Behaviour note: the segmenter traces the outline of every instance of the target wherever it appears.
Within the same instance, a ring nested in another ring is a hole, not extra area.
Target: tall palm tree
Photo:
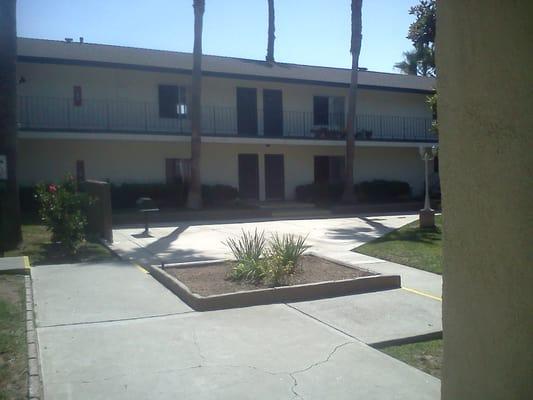
[[[394,68],[400,71],[405,74],[412,75],[417,75],[418,71],[418,57],[417,53],[414,49],[413,51],[409,51],[403,52],[404,60],[400,62],[394,64]]]
[[[191,172],[189,192],[187,200],[188,207],[192,209],[198,209],[202,207],[201,178],[201,102],[201,74],[202,52],[202,40],[203,18],[205,7],[205,0],[193,0],[194,18],[194,38],[193,59],[192,82],[191,119]]]
[[[274,0],[268,0],[268,40],[266,60],[267,62],[272,63],[274,62],[274,52],[275,30],[275,17],[274,4]]]
[[[16,109],[17,98],[16,91],[16,60],[17,54],[16,31],[16,0],[1,0],[0,5],[0,155],[5,157],[7,164],[7,181],[0,181],[0,252],[17,246],[21,239],[20,212],[17,181],[16,176],[16,150],[17,132]]]
[[[345,180],[344,191],[342,200],[345,202],[353,202],[355,199],[353,187],[354,183],[354,157],[355,135],[357,130],[356,115],[357,92],[359,60],[362,38],[362,0],[352,0],[351,7],[351,24],[352,30],[351,41],[352,67],[349,94],[347,124],[346,143]]]

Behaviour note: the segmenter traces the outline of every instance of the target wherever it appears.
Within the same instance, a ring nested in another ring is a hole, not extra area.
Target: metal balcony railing
[[[18,121],[20,130],[71,131],[82,131],[98,133],[128,133],[190,135],[191,125],[189,115],[178,115],[174,118],[164,118],[160,116],[159,104],[153,103],[126,101],[92,100],[83,99],[82,104],[77,107],[70,98],[32,97],[27,96],[18,98]],[[297,111],[284,111],[268,121],[266,132],[263,110],[258,110],[257,115],[250,118],[240,118],[236,108],[213,106],[203,106],[202,111],[202,135],[209,136],[277,137],[286,138],[341,140],[345,138],[345,115],[331,113],[326,116],[322,115],[319,122],[313,112]],[[425,118],[381,115],[357,115],[357,140],[392,141],[437,141],[437,137],[431,132],[431,118]]]

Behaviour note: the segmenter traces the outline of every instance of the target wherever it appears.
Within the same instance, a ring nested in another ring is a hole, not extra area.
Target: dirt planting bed
[[[198,311],[205,311],[258,305],[304,301],[398,288],[401,287],[400,277],[396,275],[381,275],[365,269],[346,265],[311,255],[302,256],[295,272],[288,280],[285,286],[271,287],[267,285],[237,282],[230,280],[228,276],[233,264],[229,261],[214,263],[162,267],[156,266],[149,266],[148,268],[153,277],[174,293],[192,308]]]
[[[165,268],[165,271],[179,280],[183,283],[194,293],[204,296],[270,288],[267,284],[261,283],[257,284],[233,281],[228,278],[233,264],[230,260],[221,263],[209,264],[203,266],[175,267]],[[332,281],[348,279],[352,279],[364,276],[377,275],[366,270],[347,267],[318,257],[306,255],[301,257],[294,274],[291,275],[284,286],[300,285],[328,281]]]

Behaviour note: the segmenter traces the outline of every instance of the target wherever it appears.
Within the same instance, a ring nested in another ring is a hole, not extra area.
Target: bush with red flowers
[[[36,189],[36,195],[39,205],[39,214],[43,222],[47,228],[52,234],[52,241],[59,243],[71,254],[75,254],[85,238],[85,228],[87,224],[86,210],[90,203],[90,199],[87,194],[78,191],[75,180],[71,176],[67,176],[60,184],[39,184]]]

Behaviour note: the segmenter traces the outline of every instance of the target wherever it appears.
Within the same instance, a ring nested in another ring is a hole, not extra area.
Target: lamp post
[[[435,211],[430,207],[429,190],[429,180],[428,161],[433,160],[438,152],[438,147],[439,146],[435,145],[430,148],[421,146],[419,147],[419,151],[421,158],[424,162],[425,166],[425,195],[424,208],[420,210],[419,215],[419,224],[420,228],[429,228],[435,226]]]

